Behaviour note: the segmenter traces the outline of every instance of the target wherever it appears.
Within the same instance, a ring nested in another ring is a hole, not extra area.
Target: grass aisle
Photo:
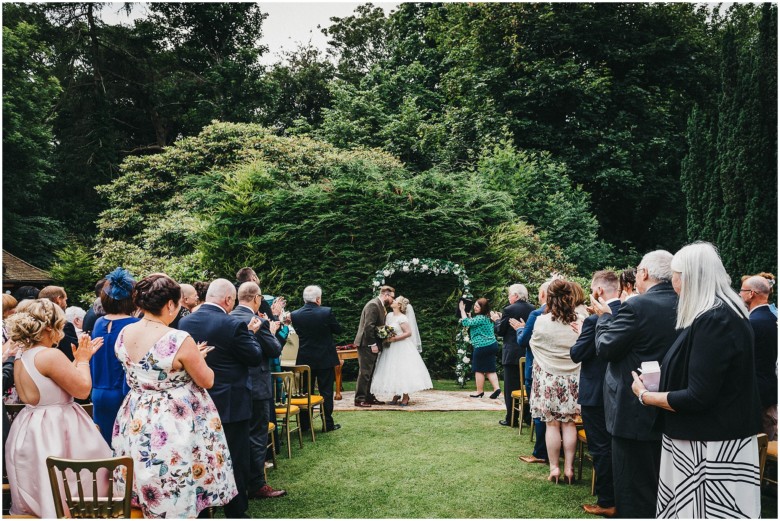
[[[293,440],[293,459],[286,459],[286,447],[279,459],[279,469],[268,473],[272,487],[286,489],[290,495],[277,500],[250,500],[250,516],[257,518],[553,518],[591,517],[581,510],[580,504],[594,501],[590,493],[590,466],[586,459],[582,482],[570,486],[547,483],[547,466],[524,464],[517,459],[519,454],[530,454],[531,445],[526,428],[521,438],[516,430],[497,425],[501,415],[494,412],[421,412],[417,413],[358,411],[337,413],[335,420],[342,425],[342,430],[325,434],[317,433],[316,443],[305,437],[303,450]]]

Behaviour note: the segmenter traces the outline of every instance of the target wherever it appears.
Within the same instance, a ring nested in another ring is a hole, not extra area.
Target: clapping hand
[[[518,330],[525,327],[525,321],[522,319],[509,318],[509,324],[513,329],[517,331]]]
[[[104,341],[103,337],[98,337],[92,340],[87,333],[80,335],[78,346],[71,344],[72,353],[76,362],[89,362],[96,351],[102,347]]]
[[[284,297],[280,297],[275,300],[271,306],[272,314],[278,317],[283,312],[286,305],[286,300]]]
[[[591,306],[593,313],[600,316],[604,314],[611,314],[612,312],[610,307],[602,297],[599,297],[596,299],[591,298]]]
[[[261,321],[259,317],[255,316],[251,320],[248,325],[248,329],[254,333],[256,333],[259,329],[261,325]]]
[[[502,314],[498,312],[494,311],[492,311],[491,310],[490,315],[491,320],[496,321],[500,320],[502,318]]]
[[[269,325],[269,327],[271,334],[275,335],[277,333],[281,326],[281,322],[279,321],[271,321]]]
[[[573,331],[579,335],[581,333],[582,323],[581,321],[577,321],[570,323],[570,326]]]
[[[23,344],[9,339],[3,344],[2,351],[2,361],[4,362],[8,359],[15,356]]]

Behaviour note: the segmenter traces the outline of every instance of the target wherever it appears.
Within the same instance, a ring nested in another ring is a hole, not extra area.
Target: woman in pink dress
[[[17,416],[12,424],[5,450],[6,466],[11,492],[11,515],[32,515],[42,518],[55,518],[56,512],[45,460],[49,456],[71,459],[102,459],[111,457],[111,450],[84,409],[74,402],[74,398],[88,399],[92,385],[89,360],[102,343],[102,338],[92,341],[87,334],[80,337],[78,349],[75,345],[73,363],[56,347],[62,338],[65,319],[62,309],[47,299],[24,301],[17,308],[17,313],[5,321],[11,340],[21,343],[23,347],[14,364],[14,380],[21,402],[28,404]]]

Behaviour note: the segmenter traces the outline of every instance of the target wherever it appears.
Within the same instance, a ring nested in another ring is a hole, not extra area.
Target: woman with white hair
[[[686,246],[676,253],[672,261],[672,284],[679,297],[676,328],[682,331],[662,361],[660,386],[657,392],[648,391],[642,379],[633,371],[633,391],[643,405],[662,408],[655,427],[663,432],[663,440],[657,508],[657,518],[761,517],[757,435],[761,428],[761,413],[753,359],[753,334],[748,319],[748,312],[739,296],[730,286],[731,281],[713,245],[701,241]]]

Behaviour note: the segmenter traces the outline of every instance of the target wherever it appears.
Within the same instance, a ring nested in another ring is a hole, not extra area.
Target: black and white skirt
[[[761,514],[759,456],[756,436],[736,440],[703,442],[671,439],[664,434],[663,438],[657,508],[657,518],[759,518]]]

